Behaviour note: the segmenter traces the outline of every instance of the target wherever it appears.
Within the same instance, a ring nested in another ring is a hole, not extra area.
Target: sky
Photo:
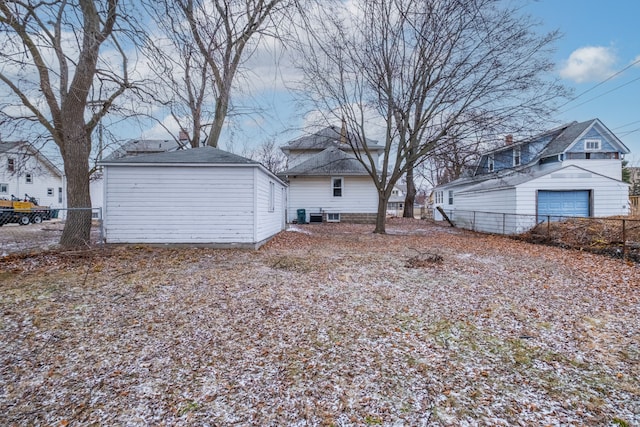
[[[563,35],[556,44],[557,51],[554,58],[557,74],[567,86],[574,90],[573,99],[557,112],[557,117],[561,122],[582,121],[594,118],[600,119],[632,152],[625,157],[632,165],[640,166],[640,27],[637,20],[640,15],[640,0],[539,0],[530,2],[524,10],[542,21],[542,30],[558,29]]]
[[[549,129],[564,123],[599,118],[632,152],[625,157],[631,165],[640,166],[640,26],[636,24],[640,12],[640,0],[524,0],[524,11],[540,21],[539,32],[559,30],[562,37],[555,43],[556,50],[553,60],[556,64],[554,75],[573,91],[572,95],[554,115],[555,122],[550,124]],[[308,121],[304,111],[298,110],[294,97],[286,92],[287,78],[294,78],[295,74],[286,59],[279,64],[283,70],[280,77],[267,77],[274,80],[258,83],[262,88],[258,96],[244,101],[260,103],[265,113],[259,121],[254,118],[239,118],[238,129],[244,129],[239,134],[227,133],[227,139],[220,144],[238,151],[238,139],[253,139],[255,143],[260,143],[262,139],[274,138],[280,145],[300,135]],[[268,76],[268,56],[257,60],[258,67],[263,67],[256,77]]]

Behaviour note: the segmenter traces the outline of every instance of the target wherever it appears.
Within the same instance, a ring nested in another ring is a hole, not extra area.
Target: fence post
[[[98,243],[103,244],[104,242],[104,222],[102,212],[102,207],[100,207],[98,208],[99,218],[99,228],[100,242]]]
[[[626,233],[626,220],[624,219],[622,219],[622,229],[623,249],[623,261],[626,260],[627,256]]]
[[[506,213],[503,213],[502,216],[502,234],[504,235],[506,234],[505,229],[506,231],[506,223],[505,225],[506,219]]]
[[[548,238],[552,237],[550,235],[550,215],[547,215],[547,236]]]
[[[472,227],[472,231],[475,231],[476,214],[476,211],[473,211],[473,218]]]

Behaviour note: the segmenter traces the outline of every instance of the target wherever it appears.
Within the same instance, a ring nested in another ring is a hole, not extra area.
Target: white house
[[[259,163],[212,147],[203,147],[192,149],[107,160],[103,161],[105,203],[104,208],[104,235],[107,243],[149,243],[192,244],[251,247],[256,248],[285,228],[286,185]]]
[[[0,142],[0,198],[9,199],[13,196],[19,199],[24,199],[25,195],[36,198],[40,205],[56,208],[64,208],[66,199],[64,184],[64,176],[60,169],[56,166],[40,151],[27,142],[18,141],[16,142]]]
[[[459,224],[481,231],[511,234],[525,231],[538,222],[565,217],[602,217],[627,214],[629,208],[628,185],[621,180],[622,157],[630,151],[600,120],[595,119],[579,123],[575,122],[556,128],[525,141],[514,143],[511,137],[507,137],[506,145],[482,155],[475,170],[469,175],[435,188],[435,208],[440,207]],[[434,211],[434,219],[442,219],[441,213]]]
[[[280,174],[288,181],[289,189],[287,217],[289,221],[304,219],[304,222],[375,222],[378,204],[378,195],[374,182],[365,168],[354,156],[352,145],[359,146],[348,142],[350,137],[343,128],[331,126],[311,135],[302,137],[280,148],[287,155],[289,169]],[[366,148],[376,161],[384,148],[373,141],[367,141]],[[304,218],[298,218],[298,213],[304,211]]]

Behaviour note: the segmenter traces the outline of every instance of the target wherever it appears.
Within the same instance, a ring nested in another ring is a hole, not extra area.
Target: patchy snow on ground
[[[373,226],[338,224],[297,225],[300,232],[283,232],[258,251],[151,248],[139,245],[100,248],[80,253],[46,253],[28,257],[8,256],[0,261],[0,412],[6,425],[339,425],[640,425],[640,306],[640,268],[606,257],[467,232],[456,232],[421,221],[391,221],[388,226],[394,234],[373,234]]]

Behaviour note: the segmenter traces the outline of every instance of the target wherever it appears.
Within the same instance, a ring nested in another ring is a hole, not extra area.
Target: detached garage
[[[286,185],[258,162],[211,147],[193,149],[117,159],[103,162],[104,170],[104,235],[107,243],[198,244],[212,246],[225,246],[258,247],[285,227],[285,203]]]

